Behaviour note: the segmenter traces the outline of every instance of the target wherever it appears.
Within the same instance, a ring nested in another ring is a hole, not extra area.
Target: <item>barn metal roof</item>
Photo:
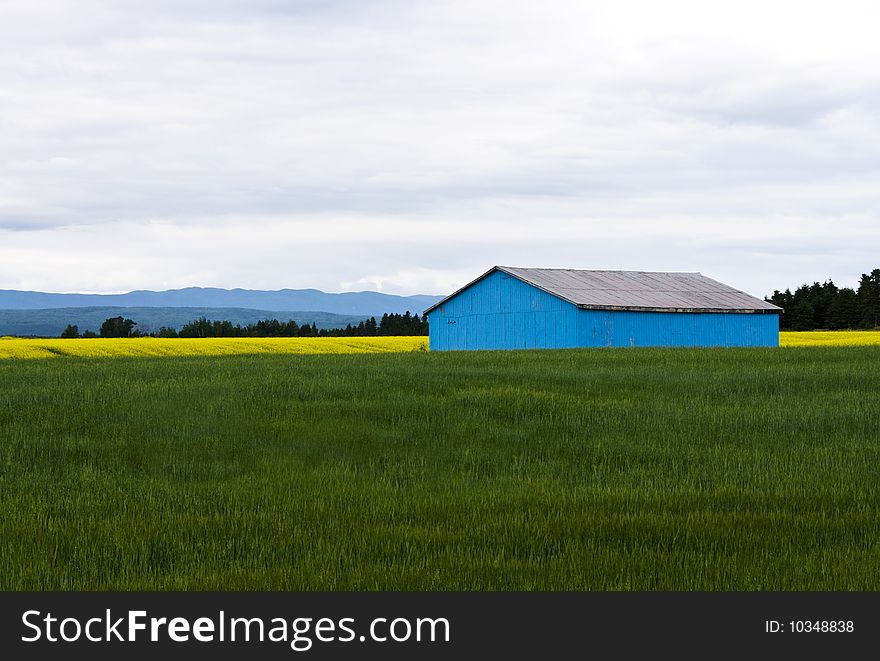
[[[427,309],[427,313],[496,270],[517,278],[581,308],[590,309],[679,312],[768,313],[781,313],[781,308],[695,272],[600,271],[594,270],[527,268],[496,266],[475,280]]]

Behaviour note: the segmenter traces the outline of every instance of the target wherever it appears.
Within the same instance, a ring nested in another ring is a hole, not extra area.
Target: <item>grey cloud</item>
[[[0,200],[0,261],[17,265],[0,273],[0,287],[42,282],[41,288],[95,288],[102,279],[89,271],[90,245],[132,256],[133,271],[120,267],[119,282],[131,287],[156,287],[157,271],[182,284],[271,286],[275,276],[326,288],[378,275],[405,293],[405,277],[428,270],[442,288],[458,273],[499,262],[615,268],[686,268],[722,261],[734,272],[736,260],[724,261],[724,240],[745,272],[804,274],[812,265],[800,256],[821,254],[827,222],[862,246],[880,249],[872,228],[855,219],[880,213],[879,48],[850,54],[846,43],[824,61],[795,43],[791,54],[775,55],[776,41],[744,46],[736,38],[676,40],[628,18],[610,3],[599,9],[578,2],[522,3],[310,1],[48,2],[3,4],[0,14]],[[387,231],[383,246],[371,244],[369,267],[342,235],[322,258],[285,260],[277,245],[297,249],[296,234],[272,236],[292,226],[311,236],[342,218]],[[240,236],[216,239],[208,256],[189,241],[172,259],[153,234],[136,248],[124,237],[154,224],[207,241],[204,227],[236,225],[259,238],[242,256]],[[773,254],[764,253],[762,229],[779,216],[807,218],[810,235]],[[83,229],[70,260],[81,266],[56,271],[20,257],[62,250],[69,228]],[[601,229],[601,245],[564,239],[573,221]],[[730,221],[753,230],[754,238],[724,238]],[[243,266],[205,273],[196,265],[210,259]],[[398,237],[391,219],[427,229]],[[852,249],[851,270],[869,253]],[[40,235],[47,248],[25,238],[28,229]],[[536,224],[547,229],[545,241],[529,232]],[[632,227],[651,227],[646,236],[632,233]]]

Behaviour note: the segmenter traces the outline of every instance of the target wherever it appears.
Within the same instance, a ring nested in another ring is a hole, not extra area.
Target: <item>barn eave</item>
[[[675,308],[665,307],[629,306],[591,305],[580,304],[576,306],[580,309],[591,310],[622,311],[659,312],[686,313],[705,313],[728,314],[781,314],[782,309],[741,309],[719,308],[693,308],[679,307]]]

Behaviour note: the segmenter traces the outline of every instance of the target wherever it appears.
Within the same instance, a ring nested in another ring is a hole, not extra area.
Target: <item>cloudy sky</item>
[[[799,1],[375,0],[104,0],[0,0],[0,288],[100,292],[203,286],[446,293],[496,264],[578,268],[699,271],[757,295],[827,277],[847,286],[880,263],[880,7],[876,0]]]

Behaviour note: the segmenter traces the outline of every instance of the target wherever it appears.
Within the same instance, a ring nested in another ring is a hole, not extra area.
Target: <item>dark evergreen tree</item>
[[[427,319],[421,320],[418,314],[413,315],[407,311],[404,315],[396,314],[385,314],[380,321],[378,327],[377,334],[384,336],[404,336],[427,335]]]
[[[872,329],[880,327],[880,269],[875,269],[869,274],[863,274],[857,291],[858,305],[861,318],[860,327]]]
[[[793,306],[793,295],[789,289],[786,289],[785,292],[774,291],[773,295],[765,300],[783,309],[784,313],[780,317],[780,330],[790,330],[790,312]]]
[[[99,330],[100,336],[104,338],[128,338],[135,335],[134,328],[137,323],[130,319],[125,319],[121,316],[109,318],[104,321]]]
[[[812,330],[816,328],[814,320],[814,307],[810,301],[805,298],[795,303],[791,311],[790,326],[791,330],[798,331]]]
[[[850,288],[840,288],[836,296],[829,306],[827,314],[826,325],[829,330],[841,330],[858,328],[860,325],[859,310],[856,292]]]
[[[179,337],[186,338],[213,337],[213,324],[204,317],[203,317],[186,324],[182,327],[179,333]]]

